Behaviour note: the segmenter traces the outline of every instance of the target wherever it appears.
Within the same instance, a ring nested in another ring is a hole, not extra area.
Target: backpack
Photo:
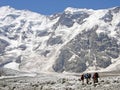
[[[88,73],[83,76],[87,79],[88,77],[89,79],[89,74]]]
[[[99,77],[98,73],[94,73],[93,78],[96,79],[94,78],[99,78]]]
[[[99,77],[98,73],[95,73],[96,78],[100,78]]]
[[[84,75],[81,75],[81,80],[84,80]]]

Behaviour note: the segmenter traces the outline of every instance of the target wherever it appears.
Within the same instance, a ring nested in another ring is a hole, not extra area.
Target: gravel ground
[[[82,82],[78,79],[81,77],[72,75],[55,74],[40,74],[36,76],[27,76],[11,77],[6,77],[2,78],[1,76],[0,81],[0,90],[120,90],[120,76],[116,75],[109,75],[107,74],[108,76],[105,75],[105,78],[103,73],[102,75],[103,76],[99,78],[99,82],[98,83],[94,85],[92,82],[92,80],[87,84],[82,85]]]

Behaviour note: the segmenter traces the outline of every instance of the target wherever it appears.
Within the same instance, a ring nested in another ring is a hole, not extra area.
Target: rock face
[[[109,37],[104,33],[97,34],[93,28],[93,32],[92,30],[90,31],[84,32],[81,34],[79,34],[73,39],[62,48],[58,58],[57,59],[53,67],[54,67],[55,71],[68,71],[81,72],[85,70],[89,66],[93,66],[93,61],[96,60],[97,67],[107,68],[111,63],[112,65],[111,59],[116,58],[118,58],[120,54],[120,46],[117,44],[117,40],[114,38]],[[87,61],[89,65],[87,67],[86,63]]]
[[[0,53],[3,53],[5,49],[9,44],[10,43],[2,39],[0,39]]]
[[[8,6],[4,6],[6,7],[1,7],[0,10],[2,13],[0,16],[0,67],[5,67],[15,69],[22,71],[39,72],[39,71],[46,72],[50,71],[61,72],[82,72],[88,70],[93,70],[97,69],[98,70],[105,69],[111,66],[113,67],[112,69],[117,70],[120,62],[119,60],[120,52],[120,7],[116,7],[108,9],[100,10],[82,9],[70,8],[70,7],[66,9],[62,12],[57,14],[55,14],[48,16],[38,14],[33,12],[22,10],[16,10]]]

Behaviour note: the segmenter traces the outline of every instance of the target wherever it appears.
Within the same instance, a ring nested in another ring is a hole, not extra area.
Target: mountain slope
[[[30,11],[24,10],[16,10],[8,6],[4,6],[6,7],[1,7],[0,10],[2,14],[0,14],[0,66],[14,69],[22,71],[39,72],[46,72],[50,71],[61,72],[82,72],[86,70],[96,70],[96,69],[100,70],[108,68],[111,65],[117,65],[114,63],[119,62],[120,48],[120,7],[116,7],[108,9],[101,10],[81,9],[72,8],[70,7],[66,9],[62,12],[57,14],[55,14],[48,16],[38,14]],[[114,66],[114,70],[115,68],[117,66]]]

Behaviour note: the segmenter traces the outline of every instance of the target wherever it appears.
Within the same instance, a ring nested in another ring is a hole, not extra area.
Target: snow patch
[[[9,63],[5,65],[4,64],[4,68],[8,68],[16,70],[19,70],[19,64],[15,62],[10,62],[12,63]]]

